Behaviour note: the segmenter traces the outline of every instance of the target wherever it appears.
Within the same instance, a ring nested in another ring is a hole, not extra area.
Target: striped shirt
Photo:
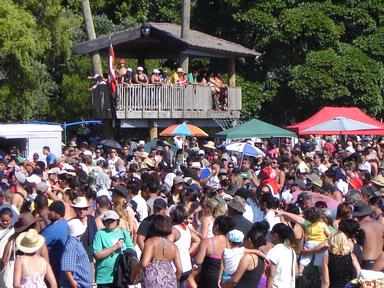
[[[76,237],[70,236],[69,237],[65,245],[65,249],[61,261],[61,271],[63,272],[68,271],[71,272],[74,278],[77,283],[77,287],[83,288],[87,288],[92,287],[92,279],[89,260],[87,253],[82,245],[81,240]],[[62,287],[70,287],[69,283],[67,279],[62,272],[61,279],[61,283]]]

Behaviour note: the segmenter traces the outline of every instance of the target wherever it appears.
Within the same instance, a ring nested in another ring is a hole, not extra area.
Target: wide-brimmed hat
[[[155,168],[155,163],[156,165],[155,161],[149,158],[145,158],[143,162],[148,165],[148,166],[153,168],[154,166]]]
[[[21,251],[25,253],[33,253],[39,250],[43,245],[45,241],[45,238],[38,233],[36,229],[30,229],[26,232],[24,232],[19,235],[16,239],[16,247]]]
[[[77,145],[75,141],[70,141],[69,146],[70,147],[77,147]]]
[[[77,237],[83,235],[85,232],[87,228],[81,221],[81,220],[77,218],[74,218],[68,221],[68,234],[71,236]]]
[[[134,154],[137,154],[134,156],[138,155],[136,156],[142,158],[147,158],[149,154],[149,153],[143,151],[143,152],[138,151]]]
[[[240,197],[241,196],[235,195],[227,204],[228,206],[237,211],[240,213],[244,213],[245,211],[245,202],[244,198]]]
[[[216,147],[213,141],[209,141],[204,145],[202,146],[209,149],[211,149],[215,150],[216,148]]]
[[[381,187],[384,187],[384,176],[381,174],[379,174],[376,176],[372,179],[371,178],[371,182]]]
[[[358,202],[359,203],[354,204],[354,209],[352,214],[355,216],[359,217],[371,215],[373,212],[373,211],[367,204],[362,201]]]
[[[15,223],[14,228],[16,234],[24,231],[37,222],[43,220],[40,218],[35,218],[31,212],[26,212],[28,213],[22,213],[19,217],[18,221]]]
[[[91,206],[88,202],[86,198],[84,197],[77,197],[73,202],[73,204],[71,206],[74,208],[86,208]]]

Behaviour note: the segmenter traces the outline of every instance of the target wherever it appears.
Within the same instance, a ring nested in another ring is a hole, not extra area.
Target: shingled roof
[[[73,51],[78,54],[89,54],[98,51],[103,54],[107,54],[110,40],[114,47],[115,53],[121,57],[127,57],[135,58],[139,57],[152,58],[169,58],[177,56],[181,53],[192,56],[201,57],[224,58],[251,57],[259,57],[260,53],[235,43],[222,39],[194,30],[190,30],[188,40],[181,38],[181,26],[169,23],[160,23],[151,22],[147,23],[150,30],[149,36],[143,36],[141,32],[141,26],[110,34],[111,35],[102,36],[96,39],[80,43],[73,46]]]

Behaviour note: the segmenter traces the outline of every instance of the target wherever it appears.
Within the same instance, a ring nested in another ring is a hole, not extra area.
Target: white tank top
[[[191,244],[192,236],[191,238],[191,233],[188,227],[186,226],[185,225],[185,229],[181,227],[178,225],[172,226],[177,229],[180,235],[179,239],[175,242],[175,244],[179,250],[183,273],[192,270],[191,258],[189,252],[189,251]]]

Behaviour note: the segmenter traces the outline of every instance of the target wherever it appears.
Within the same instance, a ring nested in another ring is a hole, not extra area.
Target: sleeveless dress
[[[22,269],[21,284],[21,288],[45,288],[47,287],[44,281],[44,279],[46,272],[47,268],[46,263],[42,257],[40,260],[41,264],[39,264],[41,268],[40,270],[41,272],[39,273],[35,272],[31,273],[25,260],[23,257],[22,262]]]
[[[255,255],[251,255],[255,268],[251,270],[245,272],[236,286],[236,288],[241,288],[258,287],[261,278],[264,271],[264,262],[263,260],[259,258],[258,261],[257,266],[255,266]]]
[[[172,261],[155,259],[144,269],[143,277],[143,281],[141,282],[142,288],[177,288],[177,282],[176,275],[174,269],[172,265]],[[163,251],[163,255],[165,252],[165,240],[161,236],[160,240]]]
[[[356,278],[356,274],[355,269],[353,265],[352,258],[351,254],[343,255],[337,255],[329,253],[328,265],[329,273],[330,288],[343,288],[347,283]]]

